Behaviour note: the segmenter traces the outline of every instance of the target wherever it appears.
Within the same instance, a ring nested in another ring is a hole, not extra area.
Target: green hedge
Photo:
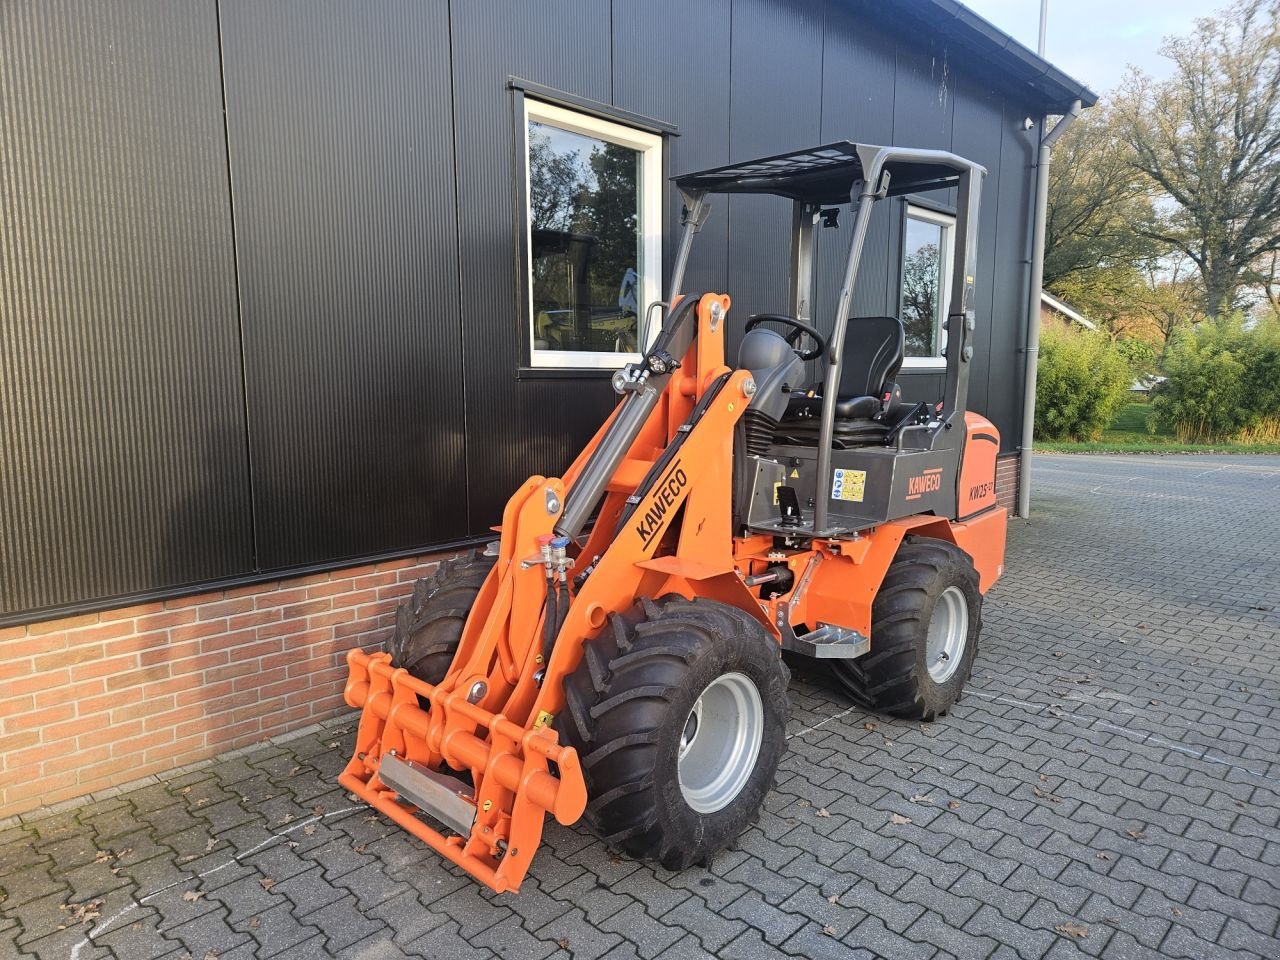
[[[1088,331],[1062,330],[1050,326],[1042,332],[1038,369],[1035,434],[1038,439],[1083,441],[1098,439],[1127,398],[1132,379],[1132,370],[1126,358],[1105,335]]]
[[[1166,379],[1153,396],[1153,420],[1175,433],[1181,442],[1216,442],[1230,440],[1272,440],[1280,427],[1280,321],[1247,321],[1236,315],[1200,323],[1171,342],[1163,364]]]

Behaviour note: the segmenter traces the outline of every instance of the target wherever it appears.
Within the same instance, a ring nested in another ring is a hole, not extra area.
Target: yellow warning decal
[[[863,503],[866,480],[866,470],[834,469],[831,499]]]

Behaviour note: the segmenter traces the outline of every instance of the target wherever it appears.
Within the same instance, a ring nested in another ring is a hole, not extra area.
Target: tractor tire
[[[398,606],[394,632],[384,645],[384,650],[392,656],[392,666],[406,668],[413,677],[435,685],[444,678],[454,658],[467,617],[487,576],[497,559],[476,552],[446,561],[429,577],[417,581],[411,598]]]
[[[835,676],[854,702],[863,708],[907,719],[931,721],[946,713],[960,698],[978,648],[982,600],[977,572],[969,555],[948,541],[909,536],[902,543],[872,604],[871,651],[857,660],[833,662]]]
[[[598,637],[585,643],[583,661],[565,683],[566,705],[556,723],[563,741],[578,751],[587,785],[586,824],[611,847],[638,859],[655,860],[670,871],[705,862],[756,819],[785,749],[789,672],[782,662],[778,644],[751,614],[712,600],[669,596],[656,600],[642,599],[626,614],[615,614]]]

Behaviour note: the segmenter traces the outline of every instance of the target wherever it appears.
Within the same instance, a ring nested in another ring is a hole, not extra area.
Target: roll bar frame
[[[857,277],[875,203],[888,197],[954,187],[958,188],[953,265],[943,329],[947,331],[946,366],[943,402],[934,436],[953,427],[965,412],[975,327],[974,290],[982,181],[987,171],[982,166],[946,151],[882,146],[845,144],[841,148],[852,148],[847,166],[851,178],[847,197],[855,217],[835,319],[827,353],[817,457],[817,473],[812,536],[828,536],[839,532],[828,527],[828,510],[832,479],[832,448],[841,363]],[[791,198],[794,204],[791,255],[791,305],[794,317],[808,320],[813,281],[813,231],[825,200],[830,198],[830,184],[825,184],[821,196],[790,189],[786,173],[772,177],[751,176],[733,179],[731,167],[675,178],[684,200],[681,237],[672,271],[667,304],[680,293],[694,235],[700,230],[709,210],[708,193],[768,193]],[[779,157],[741,166],[760,166]]]

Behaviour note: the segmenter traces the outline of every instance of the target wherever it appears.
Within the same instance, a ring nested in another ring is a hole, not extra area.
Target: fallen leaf
[[[1089,932],[1089,928],[1085,925],[1071,921],[1069,921],[1055,926],[1055,930],[1065,935],[1075,939],[1081,939],[1087,936]]]
[[[797,801],[797,805],[803,808],[806,808],[811,806],[810,802],[805,799],[800,799]]]
[[[1127,836],[1135,840],[1145,839],[1146,835],[1145,832],[1141,830],[1130,830],[1126,832]]]
[[[870,732],[876,730],[878,725],[876,723],[868,721],[869,722],[864,723],[864,729]]]
[[[363,854],[367,848],[365,844],[355,844],[353,847],[354,851],[360,854]]]
[[[295,849],[299,847],[299,842],[290,840],[288,841],[288,845],[291,849]]]
[[[1059,676],[1055,678],[1055,682],[1061,682],[1071,684],[1088,684],[1092,682],[1088,675],[1078,676],[1071,676]]]
[[[1109,861],[1113,859],[1112,855],[1108,853],[1099,851],[1096,855],[1096,858],[1100,860]]]
[[[93,863],[104,863],[109,861],[112,857],[111,851],[101,850],[97,850]]]
[[[319,817],[323,817],[325,813],[325,807],[321,805],[317,805],[312,807],[312,812],[315,816]]]
[[[111,874],[117,876],[121,873],[121,868],[116,867],[111,869]]]
[[[829,818],[831,815],[829,811],[824,807],[820,808],[816,811],[816,816],[823,818]]]
[[[1123,922],[1123,918],[1115,916],[1104,917],[1103,922],[1109,925],[1119,927]]]
[[[293,814],[287,814],[281,819],[281,824],[288,824],[294,820]]]
[[[889,819],[889,823],[897,825],[911,824],[913,822],[911,818],[895,813],[891,813]]]
[[[309,836],[313,835],[316,831],[316,824],[311,823],[304,826],[303,831],[305,835]]]
[[[827,901],[831,904],[836,904],[839,900],[839,894],[833,894],[827,897]]]
[[[608,858],[611,865],[620,865],[624,862],[622,858],[615,854],[610,854]]]
[[[932,804],[932,796],[916,794],[909,798],[909,802],[915,804]]]
[[[80,904],[63,904],[60,909],[68,912],[75,923],[89,923],[101,917],[100,909],[104,901],[100,899],[93,899]]]
[[[205,805],[209,802],[208,798],[201,798],[196,801],[196,807],[201,807]]]
[[[264,890],[269,891],[276,885],[276,881],[273,879],[268,877],[264,877],[259,879],[260,884]]]
[[[218,960],[218,954],[213,950],[208,950],[204,956],[203,960]]]
[[[203,890],[188,890],[184,892],[182,899],[186,902],[195,903],[205,895]]]
[[[215,838],[211,838],[207,841],[206,848],[206,852],[211,852],[216,846],[219,841]]]
[[[823,933],[828,936],[835,937],[837,933],[836,929],[829,925],[823,926]]]
[[[1040,774],[1039,777],[1040,782],[1045,783],[1049,782],[1049,777],[1044,774]]]
[[[330,748],[336,748],[340,746],[340,741],[335,740],[330,742],[326,745]]]
[[[261,926],[261,919],[257,917],[253,917],[248,923],[249,930],[258,930]]]
[[[1053,803],[1061,803],[1061,798],[1042,790],[1037,786],[1033,786],[1033,793],[1038,798],[1046,799]]]
[[[180,793],[184,795],[189,794],[193,788],[189,785],[180,790]]]
[[[197,858],[198,854],[189,854],[191,855],[186,855],[180,858],[180,863],[186,863],[191,861]]]
[[[1170,910],[1172,916],[1177,917],[1183,917],[1183,912],[1179,907],[1173,906]]]
[[[556,944],[562,949],[566,951],[570,949],[570,941],[567,937],[564,937],[557,939]]]
[[[1065,656],[1065,651],[1055,651],[1053,654],[1054,657],[1059,658]]]
[[[891,740],[886,738],[884,741],[884,745],[886,746],[890,746],[894,745],[894,741]]]
[[[958,810],[961,806],[961,802],[957,800],[950,800],[947,805],[949,810]]]
[[[294,765],[288,772],[285,777],[291,777],[295,775],[302,769],[300,765]]]

